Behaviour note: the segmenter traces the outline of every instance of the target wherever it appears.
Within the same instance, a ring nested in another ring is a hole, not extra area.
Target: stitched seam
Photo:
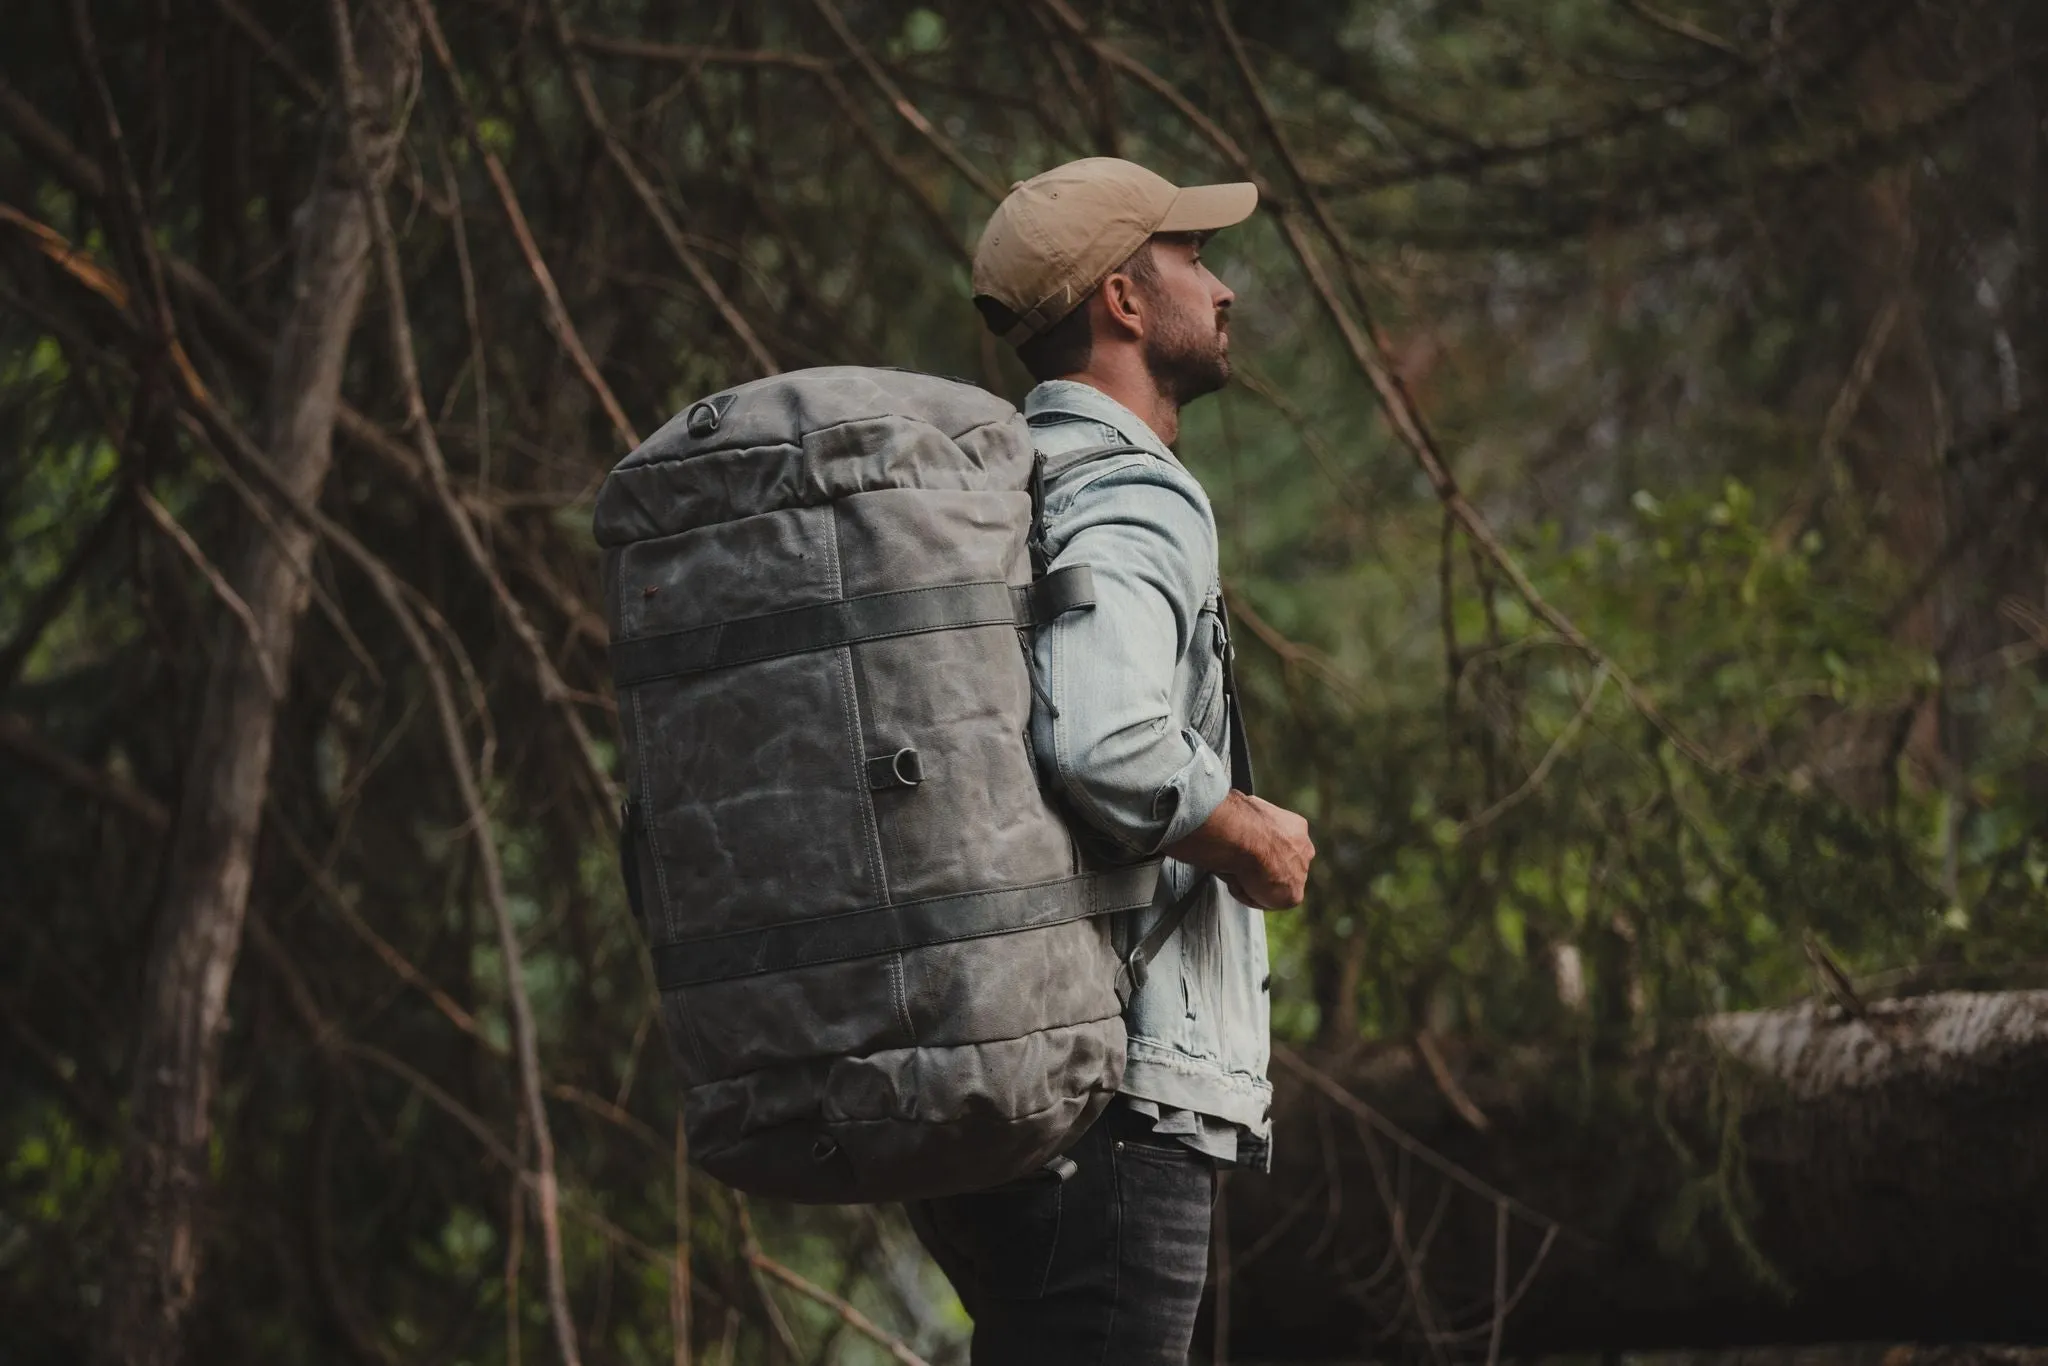
[[[671,918],[671,896],[662,855],[655,836],[655,823],[652,819],[652,802],[645,804],[648,815],[640,822],[654,867],[664,931],[671,935],[678,932]],[[636,688],[633,695],[637,747],[644,752],[647,744],[643,694]],[[636,764],[641,770],[643,796],[646,788],[644,764]],[[636,754],[636,761],[645,756]]]
[[[672,899],[662,857],[655,836],[655,824],[651,817],[652,807],[650,802],[640,823],[641,832],[646,841],[650,861],[653,865],[664,932],[672,934],[676,932],[670,909]],[[689,1016],[687,1000],[682,987],[672,989],[677,1001],[673,1014],[683,1028],[684,1040],[701,1073],[709,1070],[707,1058],[700,1039]],[[634,698],[636,737],[640,738],[644,749],[644,738],[647,733],[641,696],[636,690]],[[661,994],[668,994],[667,990],[658,988]]]
[[[1048,1024],[1016,1035],[993,1039],[978,1039],[918,1046],[935,1050],[957,1050],[1009,1043],[1058,1030],[1080,1030],[1106,1024],[1122,1017],[1112,1014],[1083,1020]],[[708,1076],[693,1084],[692,1088],[711,1085],[744,1077],[765,1076],[805,1067],[818,1061],[842,1058],[849,1055],[834,1052],[781,1059],[731,1074]],[[1027,1121],[1040,1116],[1051,1114],[1070,1102],[1072,1095],[1064,1095],[1041,1108],[1013,1118],[1018,1121]],[[868,1121],[837,1121],[841,1123],[897,1123],[901,1120],[886,1120]],[[867,1056],[901,1050],[872,1050]]]
[[[685,1041],[696,1063],[699,1076],[708,1074],[711,1069],[701,1041],[691,1019],[688,993],[684,989],[679,988],[659,993],[664,997],[673,996],[675,1005],[672,1015],[680,1023],[685,1036]]]
[[[781,1121],[743,1131],[739,1140],[722,1148],[715,1149],[691,1147],[692,1160],[702,1157],[714,1157],[733,1150],[741,1142],[762,1133],[799,1124],[812,1125],[815,1120],[800,1118]],[[899,1126],[904,1124],[926,1122],[893,1117],[877,1119],[843,1119],[831,1121],[836,1129],[854,1129],[864,1126]],[[685,1090],[694,1091],[739,1078],[769,1074],[780,1069],[784,1065],[778,1064],[692,1084]],[[1055,1112],[1070,1104],[1071,1097],[1063,1097],[1039,1109],[1014,1117],[1016,1122],[1025,1123]],[[790,1065],[797,1066],[817,1059],[806,1059]],[[828,1054],[820,1057],[835,1057],[844,1055]]]
[[[999,580],[976,580],[887,591],[851,599],[845,598],[842,582],[838,599],[815,603],[807,603],[766,613],[709,623],[696,627],[687,627],[677,631],[630,637],[621,643],[660,639],[735,626],[805,612],[886,598],[891,599],[912,597],[921,594],[979,587],[1012,587],[1007,582]],[[834,573],[838,574],[835,527],[831,552],[834,556]]]
[[[646,842],[649,858],[653,864],[664,933],[672,934],[677,932],[671,916],[672,897],[666,876],[665,865],[656,836],[652,802],[645,802],[640,831]],[[671,1013],[681,1026],[685,1043],[693,1058],[700,1075],[710,1070],[707,1057],[689,1014],[687,996],[679,987],[675,992],[675,1008]],[[641,779],[642,795],[647,796],[644,758],[648,732],[645,719],[643,695],[636,688],[633,695],[636,746],[635,767]],[[616,615],[623,617],[622,606],[615,604]]]
[[[949,433],[931,422],[901,414],[884,412],[849,418],[798,433],[796,441],[786,440],[712,446],[650,458],[628,466],[628,470],[651,469],[720,454],[751,453],[779,450],[803,453],[807,440],[847,427],[880,422],[899,422],[928,429],[954,442],[984,428],[1002,426],[1012,419],[1005,417],[974,424],[957,434]],[[929,378],[947,378],[942,376],[925,376]]]
[[[1065,1181],[1059,1181],[1053,1190],[1054,1205],[1052,1234],[1046,1256],[1044,1268],[1033,1298],[1043,1299],[1049,1285],[1051,1268],[1057,1259],[1064,1212]]]
[[[770,441],[760,443],[713,446],[688,452],[666,453],[623,466],[622,472],[628,474],[643,470],[656,470],[662,467],[722,454],[749,454],[779,450],[802,452],[800,441]]]
[[[1115,1188],[1116,1227],[1114,1232],[1113,1281],[1109,1315],[1098,1366],[1107,1366],[1116,1336],[1117,1319],[1121,1306],[1121,1274],[1124,1256],[1126,1213],[1124,1175],[1119,1160],[1118,1141],[1112,1138],[1109,1143],[1111,1172]]]
[[[1014,412],[1008,416],[974,424],[955,434],[948,434],[950,439],[957,442],[976,433],[993,428],[1002,428],[1007,426],[1018,416]],[[972,388],[980,388],[965,381],[951,381]],[[943,379],[950,377],[936,376]],[[934,427],[934,430],[944,430]]]
[[[898,909],[913,909],[937,903],[964,901],[1001,896],[1009,893],[1049,888],[1071,883],[1082,883],[1081,894],[1096,913],[1130,909],[1152,904],[1150,898],[1112,905],[1104,900],[1097,884],[1125,870],[1119,869],[1108,872],[1068,875],[1036,882],[921,898],[911,901],[885,903]],[[697,946],[752,935],[781,925],[727,931],[683,940],[668,941],[656,947]],[[837,921],[870,913],[885,907],[880,903],[802,920],[805,925],[829,925]]]
[[[898,947],[883,948],[836,954],[828,957],[806,958],[794,963],[774,965],[725,977],[688,979],[685,985],[702,985],[720,981],[740,980],[748,977],[876,957],[885,954],[899,954],[905,950]],[[924,941],[909,947],[916,948],[935,947],[944,944],[962,943],[1014,933],[1053,928],[1097,917],[1082,913],[1058,920],[1039,922],[1024,927],[996,929],[961,934],[946,938]],[[1117,909],[1132,910],[1139,908],[1134,906]]]
[[[874,876],[881,905],[891,904],[872,792],[867,780],[865,736],[862,732],[852,677],[851,645],[843,645],[834,650],[846,712],[846,728],[850,750],[855,765],[856,793],[873,861]],[[839,554],[837,528],[837,511],[834,507],[826,522],[827,532],[826,544],[837,591],[842,602],[846,599],[843,572]]]
[[[845,730],[850,751],[854,757],[858,783],[856,794],[869,852],[872,858],[880,905],[889,905],[888,891],[881,864],[879,838],[870,790],[866,783],[864,744],[860,731],[851,680],[850,665],[845,653],[847,647],[841,647],[834,655],[846,712]]]
[[[701,633],[713,633],[713,652],[717,647],[717,638],[728,628],[819,609],[886,598],[895,599],[968,588],[1014,588],[1005,582],[990,580],[928,586],[914,589],[896,590],[849,600],[843,597],[836,602],[811,604],[654,635],[637,636],[615,643],[621,645],[664,640]],[[671,677],[686,676],[832,648],[837,648],[855,642],[840,642],[836,645],[802,647],[720,664],[716,663],[648,677],[623,686],[633,687]],[[1003,615],[929,626],[916,626],[861,636],[859,640],[877,640],[944,630],[973,628],[992,625],[1017,626],[1014,606]]]
[[[916,626],[861,635],[855,640],[826,645],[805,646],[726,662],[676,670],[646,677],[620,686],[634,688],[678,678],[690,677],[832,649],[845,649],[854,644],[965,629],[983,629],[999,626],[1009,629],[1019,629],[1014,610],[1004,616],[926,626]]]
[[[919,1044],[916,1028],[908,1008],[903,951],[898,950],[890,957],[890,974],[897,1007],[911,1045],[915,1047]]]
[[[798,962],[765,967],[723,977],[691,978],[671,989],[744,979],[750,977],[871,958],[887,953],[902,953],[903,949],[885,947],[818,958],[807,958]],[[1049,929],[1118,912],[1130,912],[1143,908],[1139,903],[1092,915],[1084,913],[1058,920],[1039,922],[1024,927],[1004,928],[960,934],[947,938],[924,941],[910,947],[917,948],[933,947],[943,944],[962,943],[1009,934]]]
[[[1087,471],[1079,483],[1049,491],[1046,499],[1049,517],[1055,515],[1052,505],[1056,499],[1062,504],[1061,513],[1084,490],[1101,479],[1128,469],[1142,469],[1158,465],[1157,459],[1148,453],[1126,453],[1120,456],[1103,456],[1095,458],[1107,462],[1102,469],[1088,470],[1093,461],[1079,461],[1048,474],[1048,481],[1056,483],[1067,478],[1077,470]]]
[[[1049,1024],[1015,1035],[998,1038],[969,1040],[920,1046],[935,1049],[952,1050],[1010,1043],[1056,1030],[1075,1030],[1101,1025],[1120,1018],[1117,1014],[1081,1020]],[[821,1060],[845,1057],[844,1053],[832,1052],[778,1060],[724,1077],[713,1078],[698,1085],[740,1077],[760,1075],[765,1076]],[[1056,1100],[1041,1108],[1018,1117],[1025,1119],[1051,1113],[1068,1103],[1070,1097]],[[863,1056],[900,1050],[876,1049]],[[889,1121],[846,1121],[884,1123]]]

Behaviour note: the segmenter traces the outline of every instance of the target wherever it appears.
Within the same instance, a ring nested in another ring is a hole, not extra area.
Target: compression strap
[[[1046,575],[1028,587],[996,582],[973,582],[885,592],[722,622],[682,631],[615,642],[609,652],[615,684],[622,689],[662,679],[873,640],[981,626],[1034,627],[1096,603],[1092,568],[1077,564]]]
[[[1147,863],[1042,883],[865,908],[781,924],[702,937],[653,947],[653,962],[658,988],[667,990],[941,944],[1041,928],[1148,906],[1155,892],[1159,863]]]

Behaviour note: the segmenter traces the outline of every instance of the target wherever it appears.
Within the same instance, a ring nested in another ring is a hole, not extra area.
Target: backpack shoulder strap
[[[1239,690],[1234,677],[1234,643],[1230,635],[1227,602],[1220,602],[1218,615],[1223,627],[1223,685],[1225,694],[1227,735],[1232,787],[1249,795],[1255,792],[1252,764],[1239,698]]]

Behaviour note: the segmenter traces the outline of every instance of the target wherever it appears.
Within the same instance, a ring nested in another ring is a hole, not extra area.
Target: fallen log
[[[2048,1344],[2048,992],[1938,994],[1872,1005],[1861,1019],[1819,1005],[1714,1017],[1652,1050],[1612,1061],[1543,1046],[1468,1053],[1446,1045],[1436,1067],[1410,1045],[1365,1046],[1343,1055],[1275,1054],[1277,1159],[1270,1178],[1237,1175],[1227,1182],[1217,1269],[1234,1361],[1328,1361],[1394,1355],[1472,1356],[1856,1341]]]

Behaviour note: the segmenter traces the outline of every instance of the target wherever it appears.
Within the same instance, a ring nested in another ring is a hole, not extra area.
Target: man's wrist
[[[1166,854],[1210,872],[1229,877],[1240,877],[1259,870],[1259,841],[1263,832],[1249,800],[1238,790],[1230,789],[1203,823],[1187,836],[1165,848]]]

